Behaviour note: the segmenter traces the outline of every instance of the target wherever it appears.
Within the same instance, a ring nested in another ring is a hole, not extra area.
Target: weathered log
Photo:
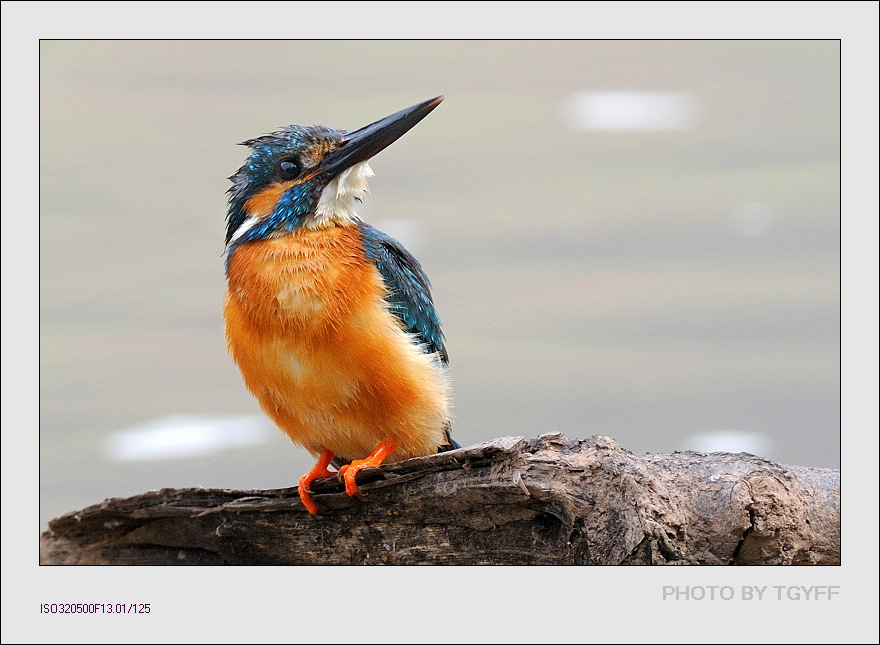
[[[54,519],[41,537],[42,564],[340,564],[598,564],[840,564],[840,473],[836,470],[782,466],[748,454],[682,452],[635,456],[604,435],[575,441],[556,433],[529,440],[509,436],[463,449],[361,471],[357,477],[364,498],[351,499],[335,478],[313,483],[313,498],[325,512],[311,517],[300,503],[296,488],[246,491],[199,489],[163,489],[124,499],[113,499]]]

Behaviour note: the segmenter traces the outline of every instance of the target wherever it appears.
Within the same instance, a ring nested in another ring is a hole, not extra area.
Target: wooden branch
[[[311,517],[302,506],[295,488],[247,491],[194,489],[154,491],[126,499],[113,499],[55,519],[41,538],[42,564],[437,564],[840,564],[840,472],[835,470],[781,466],[748,454],[678,452],[670,454],[635,456],[604,435],[575,441],[556,433],[529,440],[509,436],[455,451],[364,470],[357,477],[364,499],[350,499],[335,478],[313,483],[313,498],[325,513]]]

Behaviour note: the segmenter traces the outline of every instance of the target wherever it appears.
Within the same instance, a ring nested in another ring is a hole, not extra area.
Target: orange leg
[[[366,458],[362,460],[354,460],[348,465],[342,466],[339,471],[338,476],[344,478],[347,495],[352,496],[359,494],[359,490],[355,481],[356,474],[364,467],[376,467],[380,465],[384,459],[394,451],[398,445],[396,440],[386,439],[381,441],[375,450]]]
[[[303,504],[311,514],[316,514],[320,511],[310,497],[309,486],[314,480],[332,476],[334,473],[328,470],[328,466],[334,457],[334,453],[328,449],[324,449],[317,462],[311,470],[300,478],[298,489],[299,495]]]

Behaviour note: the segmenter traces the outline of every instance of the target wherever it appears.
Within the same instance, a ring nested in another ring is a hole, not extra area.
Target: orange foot
[[[362,460],[354,460],[349,464],[341,467],[337,476],[343,478],[345,482],[346,491],[349,496],[354,496],[359,494],[359,490],[355,480],[356,475],[362,468],[379,466],[387,456],[391,454],[397,447],[397,441],[389,439],[384,439],[378,446],[368,457]]]
[[[310,497],[309,486],[314,480],[332,476],[336,473],[328,471],[328,466],[334,457],[334,453],[330,450],[324,449],[317,462],[311,470],[300,478],[298,489],[299,495],[303,504],[311,514],[316,514],[320,511]]]

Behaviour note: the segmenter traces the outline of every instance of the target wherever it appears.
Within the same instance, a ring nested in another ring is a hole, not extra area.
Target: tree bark
[[[644,564],[840,564],[840,473],[836,470],[782,466],[748,454],[681,452],[635,456],[604,435],[575,441],[556,433],[530,440],[509,436],[467,448],[360,471],[358,480],[363,499],[349,498],[336,478],[313,482],[313,499],[324,512],[311,517],[299,501],[296,488],[247,491],[199,489],[163,489],[124,499],[115,499],[55,518],[41,537],[41,564],[271,564],[276,565],[429,564],[594,565]]]

